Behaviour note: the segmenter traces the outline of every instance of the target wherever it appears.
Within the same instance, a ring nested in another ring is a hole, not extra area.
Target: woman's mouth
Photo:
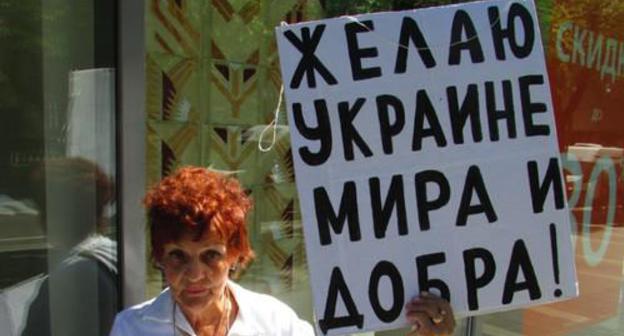
[[[184,293],[189,296],[200,296],[205,294],[206,292],[207,294],[208,289],[204,287],[187,287],[184,289]]]

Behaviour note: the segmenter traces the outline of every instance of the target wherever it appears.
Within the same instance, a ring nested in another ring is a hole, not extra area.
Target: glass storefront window
[[[349,14],[425,7],[465,2],[461,0],[313,0],[211,1],[146,2],[146,44],[147,180],[150,185],[182,165],[191,164],[235,172],[256,200],[255,210],[250,219],[251,238],[258,257],[239,281],[249,288],[274,295],[288,303],[304,318],[312,320],[312,304],[288,134],[284,110],[280,112],[275,145],[268,153],[258,150],[258,144],[269,145],[259,135],[272,120],[281,82],[273,29],[282,21],[291,23]],[[570,209],[580,292],[579,298],[559,303],[481,316],[459,322],[456,335],[615,335],[624,333],[623,267],[624,171],[624,120],[618,108],[624,103],[624,39],[623,33],[624,11],[621,2],[606,0],[535,0],[539,18],[557,120],[558,134]],[[165,285],[159,272],[146,260],[148,279],[146,297],[154,297]],[[404,335],[405,329],[368,334],[385,335]]]
[[[622,198],[624,191],[623,157],[624,149],[624,120],[621,108],[624,101],[624,82],[621,62],[624,51],[624,7],[622,2],[601,0],[589,1],[537,0],[557,122],[559,141],[572,223],[572,234],[580,296],[572,300],[515,311],[484,316],[477,319],[476,333],[483,335],[620,335],[624,333],[624,204]]]
[[[250,238],[257,257],[237,281],[247,288],[272,295],[287,303],[304,319],[313,322],[312,302],[299,206],[297,195],[285,107],[280,110],[273,143],[273,128],[266,129],[272,122],[279,97],[281,82],[274,32],[274,27],[285,21],[291,23],[365,11],[390,9],[391,1],[369,2],[350,5],[346,2],[309,0],[297,1],[268,0],[256,1],[219,1],[209,2],[197,0],[176,2],[150,2],[145,4],[147,21],[146,62],[147,161],[146,178],[149,186],[183,165],[198,165],[231,172],[241,181],[254,199],[254,211],[249,217]],[[155,297],[166,285],[159,270],[152,267],[146,250],[147,282],[146,298]],[[465,321],[458,321],[455,335],[465,334]],[[381,335],[405,335],[406,329],[376,334]],[[261,152],[258,145],[271,150]],[[366,333],[361,336],[371,336],[376,333]]]
[[[0,295],[0,335],[107,335],[119,305],[117,254],[115,105],[116,11],[114,1],[27,1],[1,0],[0,5],[0,127]]]

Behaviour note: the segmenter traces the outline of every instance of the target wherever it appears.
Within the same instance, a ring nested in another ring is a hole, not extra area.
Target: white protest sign
[[[420,291],[432,291],[449,299],[458,317],[557,301],[577,295],[569,221],[548,80],[534,3],[530,1],[486,1],[421,10],[370,14],[283,26],[276,29],[286,98],[298,192],[300,199],[317,326],[320,333],[333,335],[406,326],[404,304]]]

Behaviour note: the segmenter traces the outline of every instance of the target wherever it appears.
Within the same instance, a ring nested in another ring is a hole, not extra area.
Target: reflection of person
[[[34,198],[40,209],[49,248],[48,252],[50,260],[56,260],[40,287],[38,294],[29,307],[28,316],[23,335],[105,335],[109,332],[118,304],[116,253],[117,247],[114,241],[101,234],[105,228],[104,209],[111,202],[113,195],[113,186],[109,178],[92,162],[79,158],[64,158],[45,161],[33,174],[33,181],[40,187],[45,185],[41,193],[35,193]]]
[[[249,262],[253,256],[246,230],[246,216],[251,207],[251,200],[236,180],[220,173],[201,168],[185,167],[165,178],[148,192],[145,200],[150,228],[153,261],[162,269],[169,287],[156,298],[125,310],[116,316],[111,336],[136,335],[287,335],[305,336],[314,334],[311,325],[300,319],[292,309],[280,301],[270,296],[249,291],[230,280],[230,276]],[[452,312],[445,301],[429,296],[421,296],[410,303],[407,308],[409,320],[422,331],[452,331],[453,325]],[[441,315],[438,307],[443,307],[446,315]]]

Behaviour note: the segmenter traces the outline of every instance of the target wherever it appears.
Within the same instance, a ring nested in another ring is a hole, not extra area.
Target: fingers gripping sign
[[[412,326],[412,331],[409,335],[427,336],[432,335],[452,335],[456,326],[453,311],[448,301],[427,292],[422,292],[420,295],[415,297],[405,305],[406,318]]]

